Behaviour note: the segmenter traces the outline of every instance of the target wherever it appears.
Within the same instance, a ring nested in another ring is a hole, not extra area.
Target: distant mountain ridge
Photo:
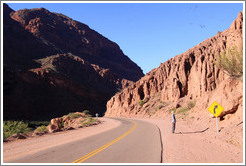
[[[4,84],[4,119],[48,119],[66,114],[75,111],[82,111],[87,108],[93,114],[97,112],[102,116],[105,110],[107,100],[120,89],[125,87],[141,78],[144,75],[140,67],[130,60],[122,51],[117,44],[104,37],[84,24],[73,20],[65,15],[51,12],[43,8],[35,9],[25,9],[17,11],[13,11],[8,5],[4,4],[3,9],[3,36],[4,46],[3,50]]]
[[[66,53],[70,52],[75,55],[79,56],[90,63],[95,64],[99,66],[104,68],[108,68],[113,71],[120,76],[132,81],[136,81],[143,76],[142,70],[124,54],[117,44],[109,40],[90,28],[86,25],[82,23],[75,21],[68,17],[61,14],[53,13],[43,8],[38,9],[25,9],[10,13],[10,17],[14,20],[20,23],[24,29],[28,31],[45,44],[52,47],[58,53]]]

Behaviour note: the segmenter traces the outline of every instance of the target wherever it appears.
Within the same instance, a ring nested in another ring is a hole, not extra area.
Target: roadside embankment
[[[40,136],[31,137],[27,139],[21,140],[12,141],[3,143],[3,162],[21,157],[22,156],[30,154],[53,147],[67,143],[85,138],[96,134],[104,132],[117,127],[121,124],[121,122],[113,119],[107,118],[99,118],[102,123],[98,125],[88,127],[84,128],[79,128],[74,130],[70,130],[66,131],[47,134]]]

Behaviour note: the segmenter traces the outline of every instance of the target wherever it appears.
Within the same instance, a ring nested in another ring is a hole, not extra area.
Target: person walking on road
[[[176,132],[175,131],[176,124],[176,120],[175,115],[173,110],[172,112],[172,116],[171,114],[172,120],[172,133]]]

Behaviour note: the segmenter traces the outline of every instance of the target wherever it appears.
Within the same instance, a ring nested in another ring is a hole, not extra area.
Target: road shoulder
[[[33,154],[39,151],[43,150],[57,146],[81,139],[107,131],[117,127],[120,126],[121,122],[113,119],[107,118],[101,118],[99,119],[103,122],[101,124],[84,128],[80,128],[78,129],[48,134],[41,136],[32,137],[24,140],[19,140],[3,143],[3,162],[7,162],[9,160],[13,160],[13,159],[21,157],[21,156]]]
[[[136,118],[137,120],[141,120],[156,124],[160,129],[162,139],[163,147],[163,163],[243,163],[243,149],[228,143],[226,143],[220,140],[216,132],[208,129],[209,130],[200,129],[196,126],[192,127],[193,126],[187,126],[185,122],[179,121],[177,124],[175,134],[171,134],[171,119],[165,118],[167,119],[148,119]]]

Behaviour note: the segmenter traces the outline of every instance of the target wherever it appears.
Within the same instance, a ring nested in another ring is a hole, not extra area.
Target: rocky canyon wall
[[[239,88],[237,95],[232,95],[232,93],[228,92],[226,97],[222,95],[225,90],[221,86],[229,87],[236,84],[231,82],[232,80],[219,68],[215,65],[216,57],[217,56],[224,51],[235,46],[239,47],[242,46],[243,40],[243,13],[240,12],[229,28],[223,32],[219,32],[214,36],[202,42],[196,46],[179,55],[176,56],[163,63],[157,68],[148,73],[138,81],[124,89],[109,100],[107,104],[107,111],[105,116],[121,117],[148,116],[146,117],[155,116],[163,116],[172,109],[180,107],[191,101],[196,102],[196,107],[200,106],[198,110],[206,110],[209,105],[212,101],[208,96],[214,95],[214,92],[218,92],[219,99],[216,100],[222,102],[225,106],[225,112],[233,107],[240,102],[242,103],[243,86],[242,81],[237,83],[236,83]],[[231,105],[225,104],[230,100],[234,100],[238,102],[232,102]],[[220,93],[217,89],[221,89]]]

